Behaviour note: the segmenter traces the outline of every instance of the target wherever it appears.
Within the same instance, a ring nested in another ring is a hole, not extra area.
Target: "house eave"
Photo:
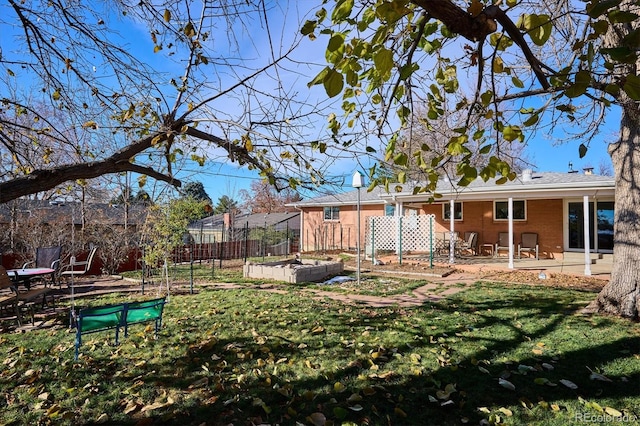
[[[612,181],[611,183],[601,182],[590,184],[567,184],[562,186],[554,185],[537,185],[533,186],[521,185],[508,185],[489,188],[459,188],[446,191],[439,190],[440,197],[435,201],[444,201],[453,199],[459,201],[470,200],[493,200],[503,198],[516,197],[522,199],[546,199],[579,197],[583,196],[598,197],[614,197],[615,189]],[[415,194],[408,192],[403,192],[392,194],[382,194],[379,198],[404,202],[416,202],[421,201],[426,202],[432,194]]]

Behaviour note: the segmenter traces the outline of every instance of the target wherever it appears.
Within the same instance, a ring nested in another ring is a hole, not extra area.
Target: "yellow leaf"
[[[102,413],[98,418],[96,422],[96,423],[100,424],[105,423],[109,421],[109,417],[106,413]]]
[[[623,415],[621,412],[611,407],[608,407],[608,406],[604,408],[605,413],[606,413],[614,417],[622,417]]]
[[[498,410],[506,416],[509,417],[513,416],[513,412],[509,409],[504,407],[502,407]]]
[[[164,16],[163,17],[165,22],[169,22],[171,18],[171,13],[167,8],[164,12]]]
[[[127,415],[135,411],[139,408],[139,404],[132,400],[130,400],[127,404],[123,411]]]
[[[346,389],[346,387],[340,382],[336,382],[334,385],[334,391],[340,393],[345,391]]]
[[[47,416],[50,417],[55,417],[60,413],[61,409],[61,407],[57,404],[53,404],[47,411]]]

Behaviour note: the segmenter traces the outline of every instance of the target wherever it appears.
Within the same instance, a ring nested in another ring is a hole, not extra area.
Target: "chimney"
[[[224,213],[223,216],[223,222],[224,226],[228,229],[232,227],[233,227],[233,217],[232,215],[228,213]]]
[[[585,167],[584,169],[583,167],[584,174],[587,175],[592,175],[593,173],[593,167]]]
[[[532,169],[524,169],[522,172],[522,181],[525,182],[530,182],[532,179],[532,173],[533,173]]]

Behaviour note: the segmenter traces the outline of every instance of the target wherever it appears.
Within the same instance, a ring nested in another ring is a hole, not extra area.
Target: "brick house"
[[[534,173],[528,170],[513,181],[498,185],[493,181],[476,180],[466,187],[457,187],[444,179],[438,183],[437,192],[442,196],[430,204],[428,194],[413,194],[412,185],[404,185],[400,192],[386,192],[381,187],[369,192],[363,187],[360,194],[361,241],[366,245],[376,234],[372,226],[380,217],[391,216],[410,217],[414,216],[433,215],[431,231],[413,232],[419,234],[432,233],[433,238],[444,238],[451,232],[457,232],[459,236],[476,231],[478,252],[495,246],[500,232],[509,232],[515,247],[520,243],[522,233],[537,233],[540,258],[564,259],[565,253],[574,252],[611,253],[613,249],[613,218],[615,183],[613,177],[596,175],[586,168],[585,173]],[[358,190],[352,190],[344,193],[313,198],[290,204],[301,211],[301,251],[352,249],[356,248]]]

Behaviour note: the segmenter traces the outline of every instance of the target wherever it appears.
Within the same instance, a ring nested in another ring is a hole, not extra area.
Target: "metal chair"
[[[24,263],[21,269],[26,269],[27,267],[44,268],[49,268],[56,271],[53,275],[53,284],[56,284],[55,281],[60,269],[61,255],[61,246],[53,246],[51,247],[40,247],[36,249],[36,253],[35,260]]]
[[[528,252],[530,253],[535,251],[535,256],[536,260],[539,260],[539,256],[538,233],[521,233],[521,241],[518,245],[518,258],[521,259],[521,252]]]
[[[495,245],[494,253],[494,257],[498,257],[500,249],[501,250],[509,250],[511,242],[510,243],[509,237],[509,233],[507,232],[501,232],[500,231],[498,240]]]
[[[97,248],[96,246],[92,246],[86,261],[75,261],[75,259],[67,265],[62,267],[60,275],[66,279],[67,278],[73,276],[79,276],[86,275],[90,271]]]
[[[23,264],[22,269],[24,269],[33,264],[37,268],[48,268],[56,270],[59,268],[60,264],[61,250],[61,246],[54,246],[52,247],[40,247],[36,249],[36,253],[35,260],[27,262]]]
[[[459,255],[463,251],[469,251],[473,256],[477,255],[477,250],[478,232],[465,232],[465,240],[460,243],[457,247],[457,251]]]

